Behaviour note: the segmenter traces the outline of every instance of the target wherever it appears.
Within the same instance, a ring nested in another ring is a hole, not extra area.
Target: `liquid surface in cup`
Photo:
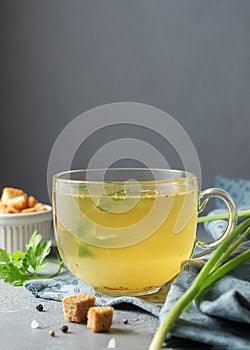
[[[90,194],[86,188],[78,188],[77,190],[61,192],[57,191],[53,193],[55,235],[58,247],[63,260],[71,272],[90,285],[102,292],[112,294],[145,294],[145,292],[155,291],[165,283],[170,280],[180,271],[181,263],[190,257],[195,239],[197,215],[197,190],[189,190],[183,185],[176,184],[170,191],[152,189],[136,193],[110,186],[106,195]]]

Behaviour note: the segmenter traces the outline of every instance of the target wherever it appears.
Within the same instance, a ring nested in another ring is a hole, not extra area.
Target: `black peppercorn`
[[[66,325],[64,325],[60,328],[63,333],[67,333],[68,329],[68,326]]]
[[[38,304],[36,307],[36,309],[40,312],[44,311],[43,310],[43,305],[42,304]]]

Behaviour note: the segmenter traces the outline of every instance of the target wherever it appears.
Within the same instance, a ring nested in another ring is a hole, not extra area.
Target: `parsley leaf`
[[[8,263],[10,260],[8,253],[3,249],[0,249],[0,264],[4,263]]]
[[[30,265],[33,269],[35,273],[39,272],[40,270],[44,268],[47,264],[44,260],[49,254],[51,250],[51,241],[45,241],[41,243],[40,242],[42,238],[42,234],[37,234],[36,230],[31,237],[29,242],[26,247],[27,249],[26,257]]]
[[[47,241],[41,242],[43,236],[35,231],[30,238],[29,242],[26,246],[26,253],[18,250],[10,254],[7,253],[5,249],[0,249],[0,278],[4,278],[4,281],[13,284],[14,286],[18,286],[22,285],[27,281],[31,279],[38,278],[50,278],[55,276],[59,274],[62,268],[63,264],[60,258],[56,261],[51,261],[58,265],[58,270],[54,274],[48,275],[40,275],[37,273],[46,266],[48,262],[47,257],[50,253],[51,249],[51,241]]]
[[[22,271],[16,266],[11,262],[8,263],[0,265],[0,276],[2,279],[3,277],[5,282],[11,283],[15,286],[19,286],[24,284],[28,279],[29,281],[29,277],[22,273]]]

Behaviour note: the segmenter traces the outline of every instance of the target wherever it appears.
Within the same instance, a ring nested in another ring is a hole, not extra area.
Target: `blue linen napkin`
[[[237,178],[230,178],[223,176],[219,175],[214,177],[212,183],[212,187],[220,188],[226,191],[231,195],[237,206],[238,210],[245,210],[250,209],[250,180]],[[216,221],[206,222],[204,226],[205,231],[209,233],[212,237],[216,239],[222,235],[225,230],[227,226],[227,220],[214,220]],[[225,206],[224,202],[218,199],[215,199],[215,209],[210,212],[209,215],[214,215],[226,212]]]
[[[250,349],[250,261],[248,261],[224,277],[215,284],[207,294],[203,295],[197,303],[193,303],[183,315],[179,319],[168,337],[177,337],[211,345],[218,349]],[[205,262],[199,261],[189,261],[184,266],[181,272],[171,286],[164,305],[161,310],[159,318],[161,322],[176,302],[191,285]],[[242,243],[235,253],[238,253],[246,249],[250,248],[250,240]]]
[[[140,297],[123,296],[115,297],[96,292],[92,287],[81,281],[67,270],[61,275],[51,279],[39,279],[31,280],[25,283],[24,287],[36,297],[53,300],[60,301],[65,297],[79,293],[86,293],[96,297],[96,306],[113,306],[126,303],[136,306],[158,317],[163,303],[164,303],[170,284],[163,286],[158,293],[152,294],[146,296]]]

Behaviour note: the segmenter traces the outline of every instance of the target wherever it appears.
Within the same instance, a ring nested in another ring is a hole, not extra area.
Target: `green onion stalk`
[[[224,220],[228,219],[228,215],[229,216],[227,212],[224,213],[212,215],[203,216],[199,217],[198,218],[197,222],[200,223],[202,223],[217,220]],[[237,212],[237,217],[240,218],[250,217],[250,210],[242,210]]]
[[[247,236],[250,232],[250,218],[248,218],[234,228],[224,241],[220,244],[211,256],[207,261],[189,289],[185,292],[171,309],[158,328],[149,346],[149,350],[160,350],[164,341],[165,341],[166,337],[178,319],[200,295],[207,291],[215,283],[225,275],[243,263],[250,259],[250,248],[235,256],[230,258],[232,253]],[[220,215],[206,216],[198,218],[198,223],[202,223],[208,221],[224,219],[228,218],[228,214],[218,214]],[[238,217],[240,218],[250,216],[250,210],[238,211]]]

